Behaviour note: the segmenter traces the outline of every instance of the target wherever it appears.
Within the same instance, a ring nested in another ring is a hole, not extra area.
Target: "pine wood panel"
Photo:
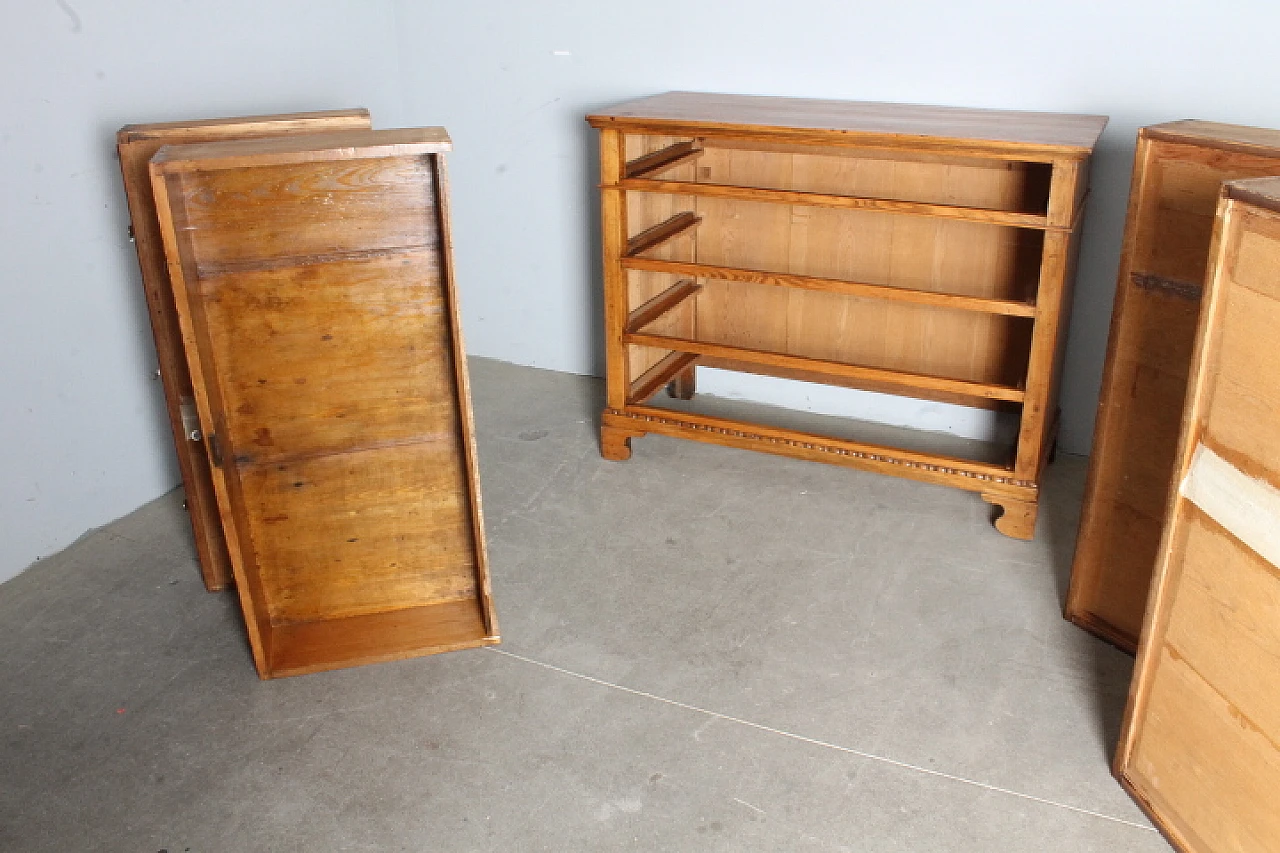
[[[211,591],[223,589],[232,579],[229,554],[219,519],[207,455],[201,442],[192,440],[185,429],[181,410],[184,399],[195,403],[171,286],[165,261],[148,167],[149,160],[163,145],[368,128],[371,120],[365,109],[131,125],[122,128],[117,135],[117,147],[136,248],[156,346],[159,369],[196,548],[205,585]]]
[[[157,154],[150,169],[200,414],[215,452],[214,481],[259,673],[268,678],[498,641],[488,586],[466,378],[451,274],[443,132],[431,129],[325,135],[304,140],[170,147]]]
[[[777,269],[786,273],[786,259],[790,255],[792,207],[779,204],[748,204],[712,197],[696,198],[696,211],[702,217],[706,227],[700,226],[695,259],[700,262],[759,270]],[[788,351],[788,314],[792,291],[751,283],[729,283],[708,279],[697,299],[697,334],[701,339],[759,350]],[[726,183],[755,180],[784,184],[790,180],[792,158],[773,156],[767,152],[743,152],[741,156],[725,163],[718,176]]]
[[[429,246],[436,235],[429,227],[434,205],[419,189],[431,176],[428,162],[411,158],[340,161],[320,176],[312,163],[259,167],[259,171],[223,169],[190,176],[180,175],[188,225],[208,235],[193,247],[193,260],[204,273],[250,265],[289,263],[296,258]],[[270,208],[275,218],[266,220],[259,211]]]
[[[1149,726],[1128,770],[1135,777],[1161,779],[1160,786],[1151,791],[1135,786],[1136,793],[1159,815],[1177,810],[1178,819],[1166,821],[1165,831],[1178,848],[1190,851],[1271,851],[1280,828],[1274,803],[1274,785],[1280,771],[1274,745],[1257,729],[1239,718],[1231,705],[1171,650],[1161,652],[1161,671],[1150,691]],[[1175,751],[1163,746],[1171,741],[1180,745]],[[1241,822],[1241,812],[1249,817]]]
[[[1019,388],[1025,380],[1025,355],[1029,321],[997,315],[952,311],[830,294],[783,292],[790,299],[785,313],[772,315],[768,325],[739,317],[733,309],[736,304],[776,293],[778,288],[711,281],[705,283],[699,310],[713,316],[716,309],[732,320],[712,327],[708,321],[701,324],[697,340],[752,349],[765,349],[784,354]],[[768,336],[760,334],[762,328],[774,332]],[[1010,351],[1023,353],[1010,359]],[[861,333],[868,326],[875,333]]]
[[[1224,180],[1280,174],[1280,131],[1185,120],[1141,129],[1139,135],[1124,243],[1084,507],[1065,612],[1070,620],[1130,651],[1136,648],[1173,476],[1176,441],[1184,401],[1219,191]]]
[[[448,331],[436,254],[410,250],[387,256],[294,265],[269,270],[200,277],[199,282],[211,355],[220,367],[216,380],[226,407],[242,417],[228,423],[227,437],[242,464],[265,465],[292,458],[333,453],[360,442],[401,443],[448,435],[457,424],[452,380],[434,361],[448,358]]]
[[[1274,530],[1280,521],[1280,382],[1280,357],[1267,343],[1280,319],[1280,291],[1274,274],[1280,267],[1280,179],[1228,183],[1223,194],[1190,380],[1190,390],[1177,452],[1173,492],[1116,763],[1116,774],[1179,849],[1201,853],[1273,850],[1280,846],[1280,815],[1274,796],[1280,788],[1280,572],[1280,551]]]
[[[272,464],[239,466],[250,534],[255,547],[272,624],[325,620],[477,597],[475,563],[463,470],[454,446],[442,438],[398,446],[372,447]]]
[[[762,271],[694,262],[672,261],[629,255],[622,259],[622,266],[628,270],[659,272],[713,279],[729,282],[736,281],[802,289],[949,308],[1020,317],[1035,317],[1036,311],[1034,303],[1021,299],[1013,300],[957,294],[836,278]]]
[[[698,183],[741,186],[828,195],[839,195],[998,211],[1044,215],[1047,207],[1048,171],[1044,164],[966,158],[904,158],[901,152],[791,146],[759,144],[748,149],[732,143],[739,141],[713,138],[701,140],[703,152],[696,165]],[[783,181],[773,174],[735,165],[739,160],[781,156],[791,159],[791,166]],[[664,171],[662,179],[681,180]]]
[[[696,252],[700,263],[864,283],[923,291],[1011,301],[1032,298],[1043,237],[1039,233],[921,217],[699,198],[694,208],[704,221],[697,229],[699,243],[675,241],[662,247],[669,254],[677,245]],[[1015,386],[1023,382],[1030,343],[1029,326],[975,313],[942,312],[785,288],[773,293],[762,287],[710,279],[698,300],[699,338],[711,342]],[[1026,190],[1010,168],[964,168],[927,162],[919,172],[909,160],[860,160],[849,156],[812,158],[772,145],[765,150],[729,149],[722,158],[710,147],[696,165],[700,175],[731,184],[792,186],[796,169],[804,170],[803,182],[837,191],[906,199],[936,199],[1012,205]],[[647,193],[629,193],[633,228],[657,223],[683,209],[676,196]]]

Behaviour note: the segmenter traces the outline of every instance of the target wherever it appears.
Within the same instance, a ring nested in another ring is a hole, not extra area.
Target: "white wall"
[[[295,0],[145,3],[140,0],[51,0],[37,5],[10,3],[0,35],[0,66],[6,82],[0,113],[0,210],[5,257],[0,280],[8,310],[1,312],[0,580],[177,483],[143,304],[112,147],[114,131],[124,123],[220,115],[358,106],[370,107],[377,126],[444,124],[456,141],[452,165],[457,261],[469,349],[478,354],[570,372],[600,371],[595,142],[582,118],[589,110],[669,88],[1111,114],[1095,166],[1063,396],[1065,448],[1087,450],[1108,324],[1134,135],[1140,125],[1187,117],[1280,127],[1279,70],[1267,50],[1248,46],[1280,23],[1280,7],[1258,0],[1219,4],[1148,0],[1079,0],[1073,3],[818,0],[654,1],[632,6],[571,0],[479,3],[396,0]],[[905,415],[929,426],[967,427],[934,410],[908,409]]]
[[[1107,114],[1113,118],[1097,154],[1062,395],[1064,450],[1084,453],[1089,447],[1107,332],[1136,130],[1142,125],[1189,117],[1280,127],[1280,68],[1268,50],[1247,48],[1251,35],[1280,25],[1280,6],[1260,0],[1222,4],[1173,0],[1078,0],[1070,3],[827,0],[740,0],[720,3],[656,0],[633,6],[570,0],[484,4],[429,4],[399,0],[399,28],[408,121],[446,124],[456,143],[452,166],[457,257],[468,345],[474,353],[568,372],[602,372],[594,141],[582,117],[589,111],[632,97],[678,89]],[[866,395],[852,413],[971,434],[984,434],[990,421],[972,411]],[[836,411],[846,395],[779,391],[756,379],[699,378],[700,390]]]
[[[114,131],[128,123],[366,105],[388,126],[400,122],[399,80],[390,4],[354,0],[171,2],[132,0],[52,0],[41,3],[7,3],[0,33],[0,79],[5,80],[0,109],[0,285],[5,307],[0,313],[0,436],[0,581],[66,545],[87,530],[116,518],[173,487],[178,478],[159,382],[152,380],[155,357],[135,256],[126,236],[128,220],[114,149]]]

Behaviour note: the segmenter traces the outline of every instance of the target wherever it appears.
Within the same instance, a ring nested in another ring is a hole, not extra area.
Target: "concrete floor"
[[[598,457],[594,425],[602,391],[597,381],[477,360],[472,367],[492,573],[505,642],[499,647],[264,683],[256,680],[233,595],[203,593],[178,492],[151,503],[0,587],[0,850],[9,851],[768,851],[1168,851],[1167,846],[1107,773],[1132,661],[1059,617],[1085,470],[1080,458],[1062,457],[1052,470],[1036,542],[1009,541],[990,528],[987,506],[971,493],[655,436],[636,441],[632,461],[612,464]]]

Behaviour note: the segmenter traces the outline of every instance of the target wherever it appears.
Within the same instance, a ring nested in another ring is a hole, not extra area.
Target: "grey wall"
[[[594,147],[583,114],[619,100],[672,88],[1111,114],[1096,162],[1063,395],[1065,448],[1087,451],[1107,329],[1136,128],[1185,116],[1280,127],[1279,73],[1269,51],[1246,46],[1280,22],[1280,8],[1261,0],[1219,4],[1148,0],[1079,0],[1073,3],[812,0],[697,3],[653,0],[637,6],[557,0],[482,3],[298,0],[145,3],[140,0],[53,0],[38,4],[10,3],[0,41],[0,67],[6,80],[0,122],[5,311],[0,314],[2,441],[0,447],[0,580],[177,483],[145,315],[112,148],[113,132],[127,122],[367,105],[378,126],[444,124],[458,147],[451,160],[457,261],[469,350],[477,354],[564,371],[591,373],[600,370]],[[876,414],[962,431],[973,426],[921,408]],[[762,389],[730,385],[723,392],[753,394]]]
[[[125,123],[367,105],[383,123],[400,122],[399,77],[390,4],[354,0],[174,2],[51,0],[39,3],[7,3],[0,33],[0,76],[5,81],[0,109],[0,230],[3,242],[0,278],[5,308],[0,314],[0,402],[0,581],[79,536],[172,488],[178,480],[159,384],[151,378],[156,361],[132,245],[125,238],[128,219],[114,151],[114,132]]]
[[[1280,24],[1280,6],[1263,1],[1222,4],[1173,0],[1085,0],[1054,4],[1004,0],[866,2],[862,0],[740,0],[731,4],[650,0],[637,6],[555,0],[526,4],[422,5],[405,0],[397,6],[408,121],[447,124],[458,148],[452,159],[457,260],[469,348],[479,354],[572,372],[601,372],[593,145],[582,115],[619,100],[674,89],[822,97],[1102,114],[1113,117],[1097,154],[1062,395],[1064,449],[1088,452],[1107,332],[1136,130],[1142,125],[1189,117],[1280,127],[1279,71],[1270,50],[1245,48],[1252,34]],[[832,411],[852,402],[849,413],[977,435],[990,424],[969,410],[866,396],[774,388],[766,381],[700,381],[700,389]]]

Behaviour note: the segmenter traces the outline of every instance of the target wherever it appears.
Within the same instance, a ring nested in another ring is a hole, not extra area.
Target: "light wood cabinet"
[[[1229,182],[1223,190],[1189,383],[1190,389],[1172,471],[1175,489],[1172,493],[1116,765],[1117,776],[1179,849],[1201,853],[1263,853],[1280,849],[1280,358],[1273,339],[1280,324],[1280,177]]]
[[[652,432],[857,467],[971,490],[1004,509],[996,526],[1010,537],[1033,536],[1042,471],[1057,429],[1056,393],[1091,152],[1106,120],[1101,117],[674,92],[625,103],[588,117],[600,133],[607,387],[601,441],[606,458],[627,459],[632,439]],[[1016,440],[980,459],[948,456],[724,418],[658,405],[663,387],[682,398],[692,397],[699,365],[1008,412],[1016,418]]]
[[[1188,120],[1147,127],[1139,131],[1123,249],[1085,497],[1065,613],[1071,621],[1131,652],[1136,648],[1175,471],[1178,430],[1185,397],[1218,198],[1223,181],[1280,174],[1280,131]]]
[[[150,175],[173,295],[220,517],[257,668],[263,677],[289,675],[498,642],[485,554],[471,412],[454,285],[444,155],[452,145],[441,127],[415,130],[353,131],[163,147],[151,160]]]
[[[232,582],[232,571],[214,495],[209,463],[196,415],[193,389],[185,358],[172,289],[166,268],[148,167],[150,159],[164,145],[363,129],[370,128],[370,115],[364,108],[332,111],[129,125],[117,132],[117,148],[131,221],[130,232],[136,247],[157,353],[158,372],[163,388],[197,554],[206,588],[216,592]]]

